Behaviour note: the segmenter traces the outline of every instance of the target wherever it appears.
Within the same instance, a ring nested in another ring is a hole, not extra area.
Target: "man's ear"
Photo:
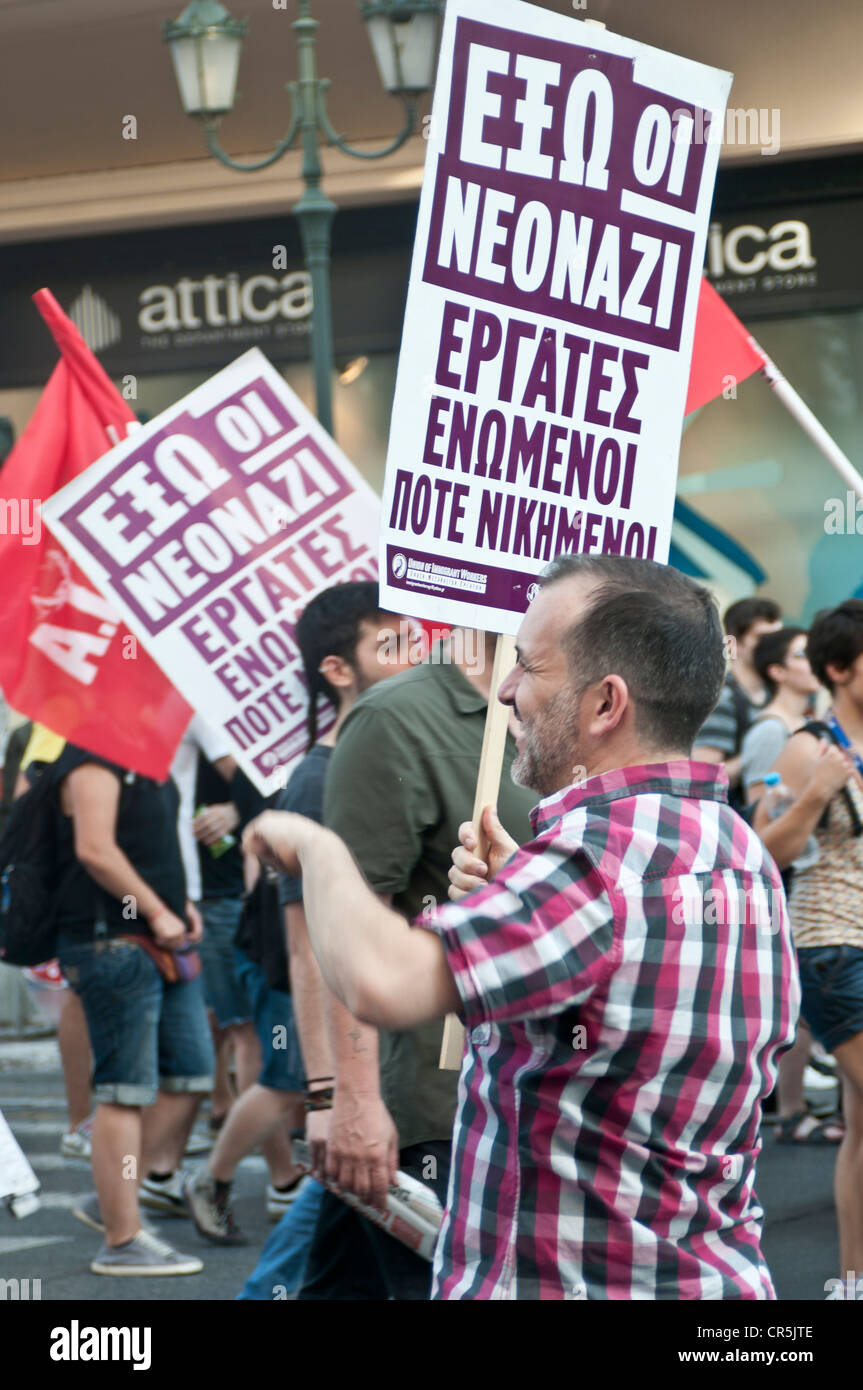
[[[603,679],[595,688],[595,693],[588,697],[592,699],[593,709],[589,727],[590,734],[595,737],[605,736],[618,728],[631,702],[626,681],[618,675],[610,675]]]
[[[825,672],[832,685],[841,687],[848,683],[851,677],[851,667],[843,667],[833,663],[827,663],[825,666]]]
[[[333,655],[328,655],[319,663],[318,672],[335,688],[344,688],[350,686],[354,680],[354,672],[348,662],[343,658]]]

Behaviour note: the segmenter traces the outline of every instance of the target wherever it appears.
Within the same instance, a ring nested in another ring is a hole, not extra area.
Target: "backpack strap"
[[[819,739],[826,738],[835,746],[840,747],[832,729],[824,721],[814,720],[808,722],[794,733],[808,733]],[[854,836],[858,837],[863,834],[863,825],[855,804],[847,787],[843,787],[839,794],[843,798],[851,820]],[[819,822],[819,828],[826,828],[829,821],[829,802]]]

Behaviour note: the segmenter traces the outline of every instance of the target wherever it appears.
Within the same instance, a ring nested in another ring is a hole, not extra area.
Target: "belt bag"
[[[192,980],[201,974],[201,960],[197,951],[190,947],[177,951],[167,949],[158,945],[153,938],[142,934],[121,935],[120,939],[125,940],[143,949],[153,962],[165,980],[170,983]]]

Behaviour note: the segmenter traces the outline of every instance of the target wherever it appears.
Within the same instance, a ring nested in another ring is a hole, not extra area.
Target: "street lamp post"
[[[417,99],[431,86],[442,0],[360,0],[360,11],[367,26],[384,88],[404,101],[407,116],[401,133],[381,150],[369,151],[355,149],[333,129],[327,112],[325,94],[329,83],[317,75],[316,34],[318,23],[310,13],[310,0],[298,0],[298,16],[292,26],[297,38],[298,80],[287,84],[293,114],[287,133],[270,155],[253,163],[239,163],[220,147],[217,131],[220,118],[232,109],[241,49],[248,23],[234,20],[218,0],[192,0],[178,20],[165,23],[162,36],[169,43],[185,112],[203,121],[208,148],[224,165],[240,172],[253,172],[270,166],[300,142],[304,191],[293,209],[299,222],[305,260],[312,287],[312,352],[318,419],[332,433],[333,334],[330,289],[331,222],[337,209],[321,188],[320,140],[360,159],[380,159],[398,150],[417,129]]]

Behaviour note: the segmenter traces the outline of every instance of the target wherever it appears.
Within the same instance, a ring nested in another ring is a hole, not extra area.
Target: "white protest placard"
[[[292,766],[304,752],[307,696],[294,635],[295,619],[314,595],[336,583],[376,579],[380,500],[259,349],[251,350],[129,437],[44,504],[42,513],[49,527],[106,598],[122,613],[127,625],[193,708],[229,736],[236,761],[264,795],[283,786]],[[129,662],[129,717],[134,720],[134,659]]]
[[[668,561],[679,447],[705,241],[731,75],[516,0],[448,0],[388,451],[380,561],[383,603],[419,617],[515,634],[544,565],[558,553],[619,553]]]

